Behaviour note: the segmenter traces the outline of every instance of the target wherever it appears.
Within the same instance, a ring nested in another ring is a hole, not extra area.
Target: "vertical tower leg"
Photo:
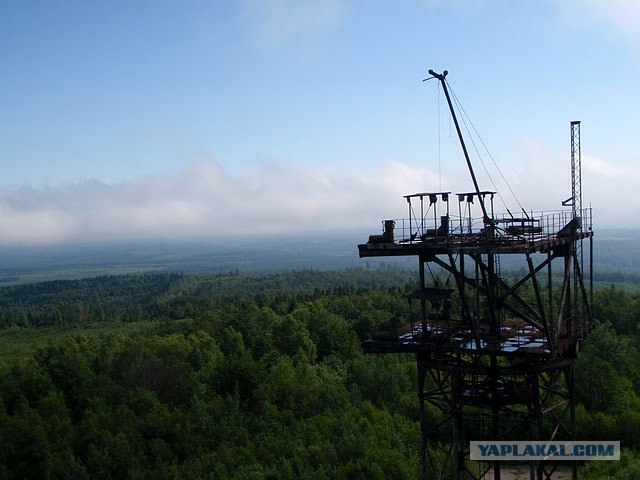
[[[565,370],[565,378],[567,385],[570,419],[569,417],[570,431],[570,437],[572,441],[576,441],[576,421],[575,398],[575,392],[573,362]],[[577,466],[576,462],[572,462],[572,479],[577,480],[578,476],[577,471]]]
[[[491,355],[490,360],[490,380],[492,391],[492,397],[493,399],[491,407],[491,430],[492,440],[495,441],[499,440],[500,422],[499,414],[500,408],[499,400],[496,396],[498,380],[497,361],[496,355]],[[500,480],[501,477],[500,472],[500,461],[493,461],[494,480]]]
[[[427,430],[425,414],[425,395],[424,388],[426,373],[424,362],[422,360],[420,351],[417,354],[418,392],[420,421],[420,446],[421,452],[420,454],[421,480],[428,480],[427,467],[428,449]]]
[[[463,424],[463,403],[461,397],[461,375],[455,372],[452,376],[451,408],[452,424],[453,429],[452,438],[453,458],[454,480],[463,480],[465,477],[465,459],[464,454],[465,450]]]
[[[532,428],[532,440],[537,441],[542,440],[542,414],[540,388],[539,374],[534,374],[531,376],[532,388],[532,420],[531,424]],[[542,480],[542,466],[540,461],[535,461],[531,463],[530,472],[531,470],[530,479]]]

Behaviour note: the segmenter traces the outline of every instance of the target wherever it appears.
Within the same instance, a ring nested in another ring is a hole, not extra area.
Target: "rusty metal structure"
[[[363,342],[365,353],[408,353],[416,355],[420,411],[422,478],[501,479],[500,462],[471,462],[468,455],[470,440],[575,440],[575,408],[573,367],[580,343],[591,326],[592,274],[593,256],[588,255],[589,285],[584,282],[583,242],[588,240],[593,252],[592,209],[582,209],[579,122],[571,122],[571,161],[572,197],[561,203],[565,208],[551,212],[513,214],[495,212],[494,201],[497,192],[480,189],[448,90],[447,73],[428,72],[442,86],[473,185],[472,191],[457,193],[445,191],[415,193],[405,196],[409,217],[384,221],[383,234],[370,236],[368,242],[358,245],[360,257],[414,256],[418,259],[419,288],[407,295],[410,315],[404,326],[397,325],[390,331]],[[560,462],[538,461],[527,464],[530,479],[553,479]],[[501,266],[505,260],[520,267],[510,271],[510,279],[503,278]],[[571,467],[574,480],[577,476],[575,461]]]

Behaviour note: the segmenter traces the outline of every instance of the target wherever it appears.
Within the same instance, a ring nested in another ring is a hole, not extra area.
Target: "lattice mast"
[[[581,161],[580,121],[572,121],[570,125],[571,133],[571,174],[572,194],[571,201],[573,217],[576,224],[576,229],[582,229],[582,219],[584,212],[582,206],[582,184]],[[574,278],[574,310],[580,318],[584,318],[585,312],[583,303],[578,300],[579,296],[579,284],[584,270],[583,243],[581,238],[574,243],[575,253]],[[578,335],[583,338],[589,326],[584,321],[578,327]]]
[[[573,216],[576,219],[581,219],[583,213],[582,208],[582,193],[581,160],[580,121],[572,121],[570,125],[571,127],[571,169],[572,195],[571,199]]]
[[[582,195],[581,148],[581,121],[571,121],[570,126],[571,164],[571,197],[562,204],[572,206],[572,215],[576,230],[580,232],[587,223],[591,229],[590,219],[584,219],[584,215],[591,210],[583,210]],[[583,238],[578,238],[574,243],[574,261],[573,270],[574,276],[573,309],[577,318],[584,320],[577,323],[577,333],[580,338],[584,338],[589,329],[590,312],[588,310],[588,303],[580,300],[580,284],[583,280],[584,264],[584,257]],[[593,300],[593,283],[592,270],[590,267],[590,304]],[[590,262],[593,263],[593,243],[590,237]]]

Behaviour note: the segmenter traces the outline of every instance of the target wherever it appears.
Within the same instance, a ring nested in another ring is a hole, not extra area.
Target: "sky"
[[[634,0],[542,0],[523,2],[504,0],[297,0],[175,1],[153,0],[94,2],[79,1],[0,0],[0,244],[36,246],[84,241],[160,238],[175,239],[351,230],[379,232],[381,219],[407,216],[403,195],[421,191],[470,191],[473,187],[437,80],[426,80],[429,69],[450,72],[446,80],[487,149],[474,162],[482,189],[502,192],[497,209],[556,210],[571,194],[569,121],[581,120],[583,206],[593,205],[595,227],[640,227],[640,197],[634,193],[640,168],[636,144],[639,112],[640,4]]]

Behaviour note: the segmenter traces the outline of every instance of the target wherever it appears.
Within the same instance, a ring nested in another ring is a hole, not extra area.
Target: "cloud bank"
[[[637,222],[633,221],[640,213],[640,198],[631,194],[637,189],[636,182],[640,175],[640,169],[636,165],[626,164],[615,159],[606,159],[582,153],[582,178],[583,208],[593,207],[594,228],[637,228]],[[508,172],[511,187],[515,191],[526,210],[560,210],[562,201],[571,197],[571,184],[570,161],[568,152],[559,153],[550,151],[542,144],[533,140],[528,140],[522,149],[525,153],[521,162]]]
[[[90,181],[54,188],[35,189],[31,188],[0,192],[0,244],[43,245],[75,241],[156,238],[180,238],[239,235],[257,235],[359,228],[370,228],[375,232],[381,218],[405,213],[401,197],[406,191],[432,182],[433,172],[392,161],[383,167],[377,175],[359,172],[300,168],[290,164],[267,164],[243,178],[231,176],[217,161],[209,159],[201,162],[178,175],[159,175],[143,179],[112,184]]]
[[[104,240],[246,236],[360,229],[376,233],[383,218],[407,218],[406,204],[401,195],[424,191],[435,191],[439,183],[452,192],[469,191],[471,183],[465,170],[439,179],[436,172],[428,168],[392,160],[367,170],[355,169],[302,168],[294,164],[282,163],[265,164],[241,177],[232,175],[213,159],[206,159],[175,175],[158,175],[131,181],[109,184],[93,180],[54,188],[29,188],[0,192],[0,244],[29,245],[45,245],[71,242]],[[562,201],[571,195],[569,160],[566,156],[550,152],[538,143],[531,141],[522,147],[524,153],[521,162],[503,170],[510,186],[526,211],[559,210]],[[621,192],[634,192],[639,168],[587,155],[583,157],[583,206],[593,204],[597,225],[620,226],[624,219],[640,213],[640,199],[634,196],[622,198]],[[498,188],[511,212],[518,212],[519,208],[505,187],[498,184]],[[496,199],[496,211],[505,212],[501,199]],[[481,180],[481,186],[491,188],[487,182]],[[458,207],[451,205],[453,215]]]

